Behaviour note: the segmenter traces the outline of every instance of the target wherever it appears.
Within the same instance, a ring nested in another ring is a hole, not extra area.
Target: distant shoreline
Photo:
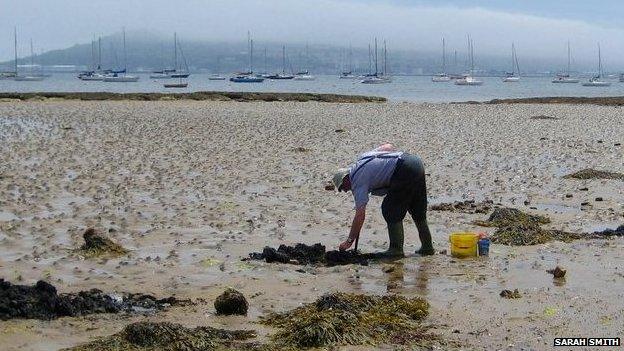
[[[207,101],[239,101],[244,102],[263,101],[267,102],[280,101],[284,102],[289,101],[306,102],[310,101],[334,103],[361,103],[372,102],[379,103],[388,101],[385,97],[352,95],[330,94],[302,93],[245,92],[234,92],[200,91],[201,92],[183,93],[124,93],[102,92],[29,92],[21,93],[17,92],[7,93],[0,93],[0,100],[18,100],[22,101],[61,100],[104,101],[122,101],[126,100],[135,101],[173,101],[184,100]]]

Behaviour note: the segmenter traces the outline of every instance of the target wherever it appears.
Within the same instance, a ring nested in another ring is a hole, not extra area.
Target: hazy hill
[[[180,38],[181,48],[191,71],[232,72],[248,69],[249,59],[246,41],[236,42],[225,42],[189,41]],[[290,72],[307,69],[318,74],[335,74],[347,68],[348,47],[341,47],[314,44],[309,45],[309,55],[306,56],[306,44],[286,43],[286,70]],[[153,70],[173,66],[173,35],[169,38],[163,38],[145,33],[127,33],[127,62],[129,70]],[[420,52],[399,50],[395,51],[388,47],[388,70],[395,74],[431,74],[440,70],[441,62],[441,55],[440,51]],[[77,65],[78,69],[91,67],[97,60],[98,47],[96,39],[93,43],[78,44],[65,49],[49,51],[37,56],[35,62],[44,66],[61,65]],[[282,70],[282,43],[257,41],[254,45],[254,72],[273,72]],[[101,62],[103,68],[122,68],[124,60],[122,34],[115,34],[101,38]],[[502,72],[510,67],[509,57],[480,56],[478,51],[475,55],[476,68],[494,74]],[[523,71],[532,73],[556,70],[562,68],[563,62],[557,62],[531,59],[519,52],[520,67]],[[450,48],[447,53],[447,72],[463,72],[467,61],[465,52]],[[367,72],[369,68],[368,48],[353,47],[353,70],[362,73]],[[18,64],[30,64],[30,57],[18,58]],[[382,70],[382,48],[379,44],[379,70]],[[13,62],[9,61],[0,64],[5,69],[11,69]],[[180,64],[184,60],[179,54]]]

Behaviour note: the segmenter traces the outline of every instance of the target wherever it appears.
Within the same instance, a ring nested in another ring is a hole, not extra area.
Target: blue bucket
[[[479,256],[487,256],[489,255],[490,239],[486,238],[485,238],[478,240],[478,250]]]

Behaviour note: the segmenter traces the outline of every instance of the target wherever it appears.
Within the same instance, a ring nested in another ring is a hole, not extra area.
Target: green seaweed
[[[170,351],[182,351],[221,350],[236,349],[235,342],[256,337],[256,332],[249,330],[239,330],[231,331],[209,327],[188,328],[178,324],[166,322],[139,322],[128,325],[120,332],[111,336],[97,339],[91,342],[67,349],[69,351],[155,351],[159,350]]]
[[[536,225],[547,224],[551,222],[549,218],[543,216],[528,214],[514,208],[496,208],[487,221],[480,221],[480,220],[473,222],[477,225],[488,227],[499,227],[515,225],[521,225],[532,226]]]
[[[577,172],[566,175],[562,178],[569,179],[580,179],[584,180],[591,179],[611,179],[624,180],[624,174],[615,172],[603,171],[592,169],[584,169]]]
[[[345,345],[376,345],[381,343],[413,345],[436,339],[436,337],[427,333],[427,328],[420,323],[428,314],[429,304],[422,298],[408,298],[397,295],[377,296],[342,293],[334,293],[323,296],[314,302],[284,313],[275,313],[263,318],[261,323],[278,328],[278,332],[272,336],[272,342],[280,348],[299,348],[322,347]]]
[[[101,92],[40,92],[28,93],[14,92],[0,93],[0,101],[6,101],[17,100],[24,101],[67,100],[100,101],[119,101],[123,100],[144,101],[167,101],[184,100],[207,101],[228,101],[232,100],[241,102],[260,101],[270,102],[277,101],[292,101],[305,102],[312,101],[334,103],[350,103],[385,102],[387,98],[371,96],[308,93],[236,92],[199,91],[190,93],[123,93]]]
[[[84,232],[83,236],[85,243],[80,247],[79,252],[86,257],[90,258],[107,256],[108,257],[115,257],[127,254],[129,251],[118,244],[96,232],[93,228],[89,228]]]

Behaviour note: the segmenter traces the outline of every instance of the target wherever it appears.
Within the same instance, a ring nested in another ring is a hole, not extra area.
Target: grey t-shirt
[[[359,156],[357,162],[350,167],[349,172],[351,184],[351,190],[354,197],[356,210],[357,209],[367,205],[369,198],[369,194],[380,196],[386,195],[389,184],[399,158],[404,153],[401,151],[394,151],[390,152],[373,150],[365,153]]]

